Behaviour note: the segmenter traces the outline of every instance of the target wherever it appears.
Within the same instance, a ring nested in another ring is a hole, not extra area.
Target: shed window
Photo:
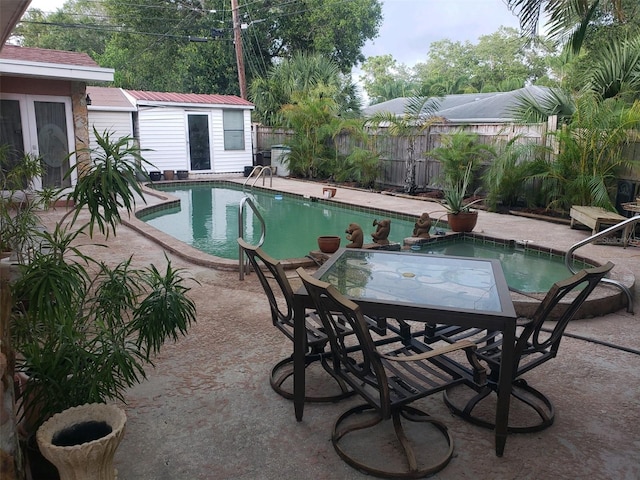
[[[223,110],[224,145],[225,150],[245,150],[244,133],[244,112],[240,110]]]

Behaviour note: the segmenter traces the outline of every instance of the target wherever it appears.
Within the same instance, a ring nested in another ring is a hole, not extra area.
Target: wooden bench
[[[592,229],[592,235],[599,233],[603,227],[610,227],[628,219],[625,217],[613,212],[608,211],[600,207],[586,206],[572,206],[570,212],[571,222],[569,227],[574,228],[575,222],[585,225]],[[627,247],[630,231],[628,225],[622,233],[623,243]]]

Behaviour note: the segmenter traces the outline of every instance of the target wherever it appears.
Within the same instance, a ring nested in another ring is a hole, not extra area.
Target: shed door
[[[211,170],[210,136],[209,135],[209,116],[206,114],[188,114],[188,134],[189,142],[190,170],[194,171],[203,170]]]

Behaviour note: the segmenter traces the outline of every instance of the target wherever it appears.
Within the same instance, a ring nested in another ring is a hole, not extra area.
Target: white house
[[[196,173],[222,173],[241,172],[245,166],[250,166],[253,162],[251,135],[251,112],[253,104],[239,97],[226,95],[169,93],[87,87],[92,102],[89,111],[89,122],[101,133],[106,129],[119,134],[134,136],[143,150],[143,155],[158,171],[171,170],[185,170]]]

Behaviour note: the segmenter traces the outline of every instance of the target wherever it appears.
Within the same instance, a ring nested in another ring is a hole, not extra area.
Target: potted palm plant
[[[466,195],[470,182],[472,169],[472,165],[469,163],[462,177],[456,181],[449,181],[445,186],[443,190],[444,196],[443,203],[447,211],[447,222],[452,231],[457,232],[470,232],[474,229],[477,222],[478,211],[470,208],[473,205],[483,200],[481,199],[475,200],[470,202],[466,201]]]
[[[448,135],[443,136],[441,146],[429,151],[428,155],[438,160],[441,164],[443,181],[444,205],[447,210],[449,227],[454,231],[472,231],[477,221],[477,212],[470,209],[471,205],[479,202],[480,200],[469,202],[465,200],[473,179],[473,174],[480,166],[484,162],[495,156],[493,148],[487,145],[480,143],[477,134],[469,133],[461,130]]]
[[[47,248],[35,248],[28,262],[20,265],[20,276],[11,286],[13,307],[10,311],[13,349],[16,353],[16,372],[23,374],[24,382],[18,394],[25,435],[32,436],[43,422],[55,414],[79,405],[124,399],[125,389],[145,379],[145,368],[168,339],[177,339],[195,321],[196,309],[188,294],[187,277],[167,259],[164,267],[135,267],[132,256],[112,266],[84,252],[81,238],[92,238],[96,230],[105,236],[114,235],[121,219],[121,212],[132,213],[136,198],[144,198],[137,177],[145,161],[129,137],[112,140],[106,132],[96,137],[100,148],[92,152],[90,165],[78,165],[78,180],[73,190],[66,195],[73,206],[49,231],[33,228],[30,233],[36,244]]]

